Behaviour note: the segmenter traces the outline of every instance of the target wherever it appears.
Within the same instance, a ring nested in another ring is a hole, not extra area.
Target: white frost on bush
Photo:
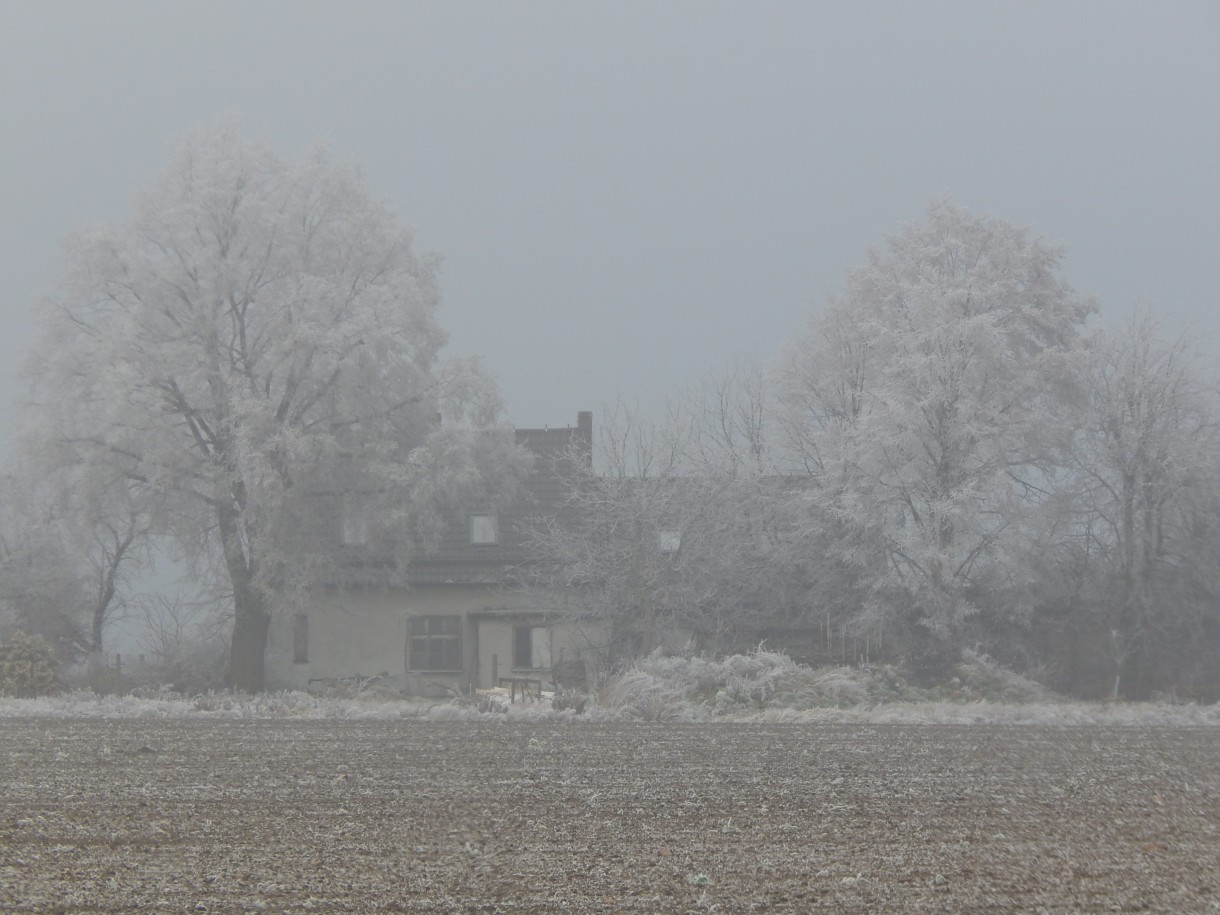
[[[1015,704],[978,701],[964,704],[948,702],[899,702],[845,709],[825,708],[800,710],[787,708],[768,710],[751,717],[750,721],[772,723],[799,724],[963,725],[1064,727],[1085,726],[1110,727],[1220,727],[1220,705],[1170,705],[1154,703],[1104,703],[1072,702]]]
[[[598,696],[598,706],[610,716],[632,720],[680,722],[722,720],[783,723],[968,724],[1068,726],[1220,726],[1220,706],[1169,705],[1154,703],[1096,703],[1063,701],[1035,681],[1007,669],[980,652],[964,652],[958,679],[940,690],[920,690],[909,686],[895,670],[839,667],[815,669],[798,664],[786,655],[761,650],[716,660],[652,655],[636,662],[604,685]]]
[[[1220,706],[1054,701],[1040,685],[1003,669],[981,654],[966,657],[962,666],[962,689],[954,694],[955,701],[939,701],[909,687],[894,671],[803,667],[783,654],[761,651],[714,660],[651,655],[607,681],[584,713],[553,710],[549,702],[515,703],[489,714],[470,702],[391,698],[373,695],[356,698],[320,697],[301,692],[279,692],[252,696],[215,693],[187,696],[164,690],[124,696],[99,696],[85,690],[32,699],[0,698],[0,718],[189,718],[468,721],[500,722],[561,721],[737,722],[791,724],[847,724],[1159,727],[1220,726]],[[981,688],[1005,701],[986,701],[976,698]]]
[[[656,697],[648,704],[619,709],[593,705],[585,715],[552,711],[545,703],[515,704],[504,714],[486,714],[469,705],[417,700],[342,700],[317,698],[303,693],[278,693],[255,697],[227,697],[220,695],[190,698],[102,697],[80,692],[34,699],[0,699],[0,718],[31,718],[294,719],[464,721],[502,722],[547,720],[603,722],[621,720],[645,720],[679,722],[731,722],[791,724],[847,724],[1162,727],[1220,727],[1220,705],[1172,705],[1153,703],[1093,703],[897,702],[858,706],[806,708],[776,707],[727,715],[708,705],[675,700],[672,694]],[[640,679],[630,681],[640,688]]]
[[[958,668],[964,680],[984,686],[988,691],[1003,700],[1016,702],[1037,701],[1048,701],[1054,698],[1053,693],[1040,683],[1002,666],[989,656],[981,652],[966,648],[962,653],[962,661]]]

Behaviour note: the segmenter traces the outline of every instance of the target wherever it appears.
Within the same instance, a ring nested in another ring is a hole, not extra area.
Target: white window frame
[[[452,615],[429,615],[409,618],[408,624],[407,669],[412,672],[435,673],[460,673],[465,665],[462,651],[463,623],[461,617]]]
[[[659,529],[656,535],[657,547],[660,553],[667,555],[672,555],[680,551],[682,537],[679,529]]]
[[[468,529],[468,542],[474,546],[491,546],[499,543],[499,533],[498,518],[495,513],[487,512],[473,512],[469,514]]]

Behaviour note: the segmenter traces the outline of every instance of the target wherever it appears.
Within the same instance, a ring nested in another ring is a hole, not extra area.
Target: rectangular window
[[[677,553],[681,545],[681,532],[674,529],[664,529],[657,532],[657,543],[659,551],[663,554],[670,555]]]
[[[293,624],[293,657],[294,663],[305,663],[309,662],[308,618],[307,614],[295,614]]]
[[[498,525],[496,515],[487,513],[475,513],[470,515],[469,534],[471,544],[478,545],[496,544],[498,540]]]
[[[409,622],[408,651],[408,668],[413,671],[462,671],[461,643],[461,632],[462,618],[458,616],[413,617]]]
[[[549,628],[523,625],[514,627],[513,668],[519,670],[529,669],[534,670],[549,669],[551,665],[551,641]]]

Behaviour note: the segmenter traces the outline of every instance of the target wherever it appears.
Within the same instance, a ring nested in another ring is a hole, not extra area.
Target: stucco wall
[[[308,606],[286,609],[274,614],[269,636],[267,658],[267,681],[271,687],[306,689],[310,678],[368,677],[382,673],[399,674],[403,673],[406,632],[406,611],[402,595],[375,593],[347,594],[333,593],[321,595]],[[294,618],[299,612],[308,618],[308,662],[294,663]]]
[[[529,613],[538,606],[520,592],[507,592],[488,586],[462,585],[439,585],[384,592],[334,592],[321,595],[306,607],[282,610],[273,617],[267,655],[267,683],[273,689],[307,689],[320,686],[322,681],[385,675],[390,684],[410,695],[445,697],[455,690],[466,694],[472,687],[491,687],[498,677],[535,674],[513,670],[513,625],[542,619],[540,614]],[[410,617],[453,616],[461,618],[461,672],[410,671],[406,668]],[[551,624],[550,655],[554,664],[575,658],[587,659],[588,672],[595,677],[600,667],[597,653],[606,640],[603,631],[588,624],[558,621]],[[294,617],[302,612],[308,619],[308,661],[294,662]],[[549,670],[538,677],[550,681]],[[500,615],[516,610],[520,615]]]
[[[476,633],[468,614],[508,606],[520,595],[507,595],[487,586],[440,585],[385,592],[331,592],[315,598],[308,606],[277,612],[272,621],[267,656],[267,681],[270,688],[308,689],[310,679],[337,679],[384,674],[406,692],[419,695],[444,695],[444,687],[466,690],[475,665]],[[413,616],[440,616],[455,615],[463,618],[462,642],[463,672],[458,676],[427,673],[407,672],[408,619]],[[308,618],[308,662],[294,662],[294,616],[303,612]]]

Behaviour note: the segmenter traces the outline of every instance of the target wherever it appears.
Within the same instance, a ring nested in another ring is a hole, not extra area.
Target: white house
[[[408,566],[407,587],[334,587],[317,594],[301,609],[276,615],[271,626],[266,663],[268,687],[306,689],[330,682],[381,676],[409,695],[453,695],[517,680],[581,687],[604,660],[608,636],[603,626],[543,609],[540,601],[519,585],[528,562],[524,524],[529,518],[564,512],[562,462],[592,459],[592,413],[580,412],[575,427],[516,430],[516,441],[533,452],[536,462],[521,499],[510,510],[494,513],[475,506],[453,521],[437,552],[415,557]],[[342,537],[360,538],[344,519]]]

